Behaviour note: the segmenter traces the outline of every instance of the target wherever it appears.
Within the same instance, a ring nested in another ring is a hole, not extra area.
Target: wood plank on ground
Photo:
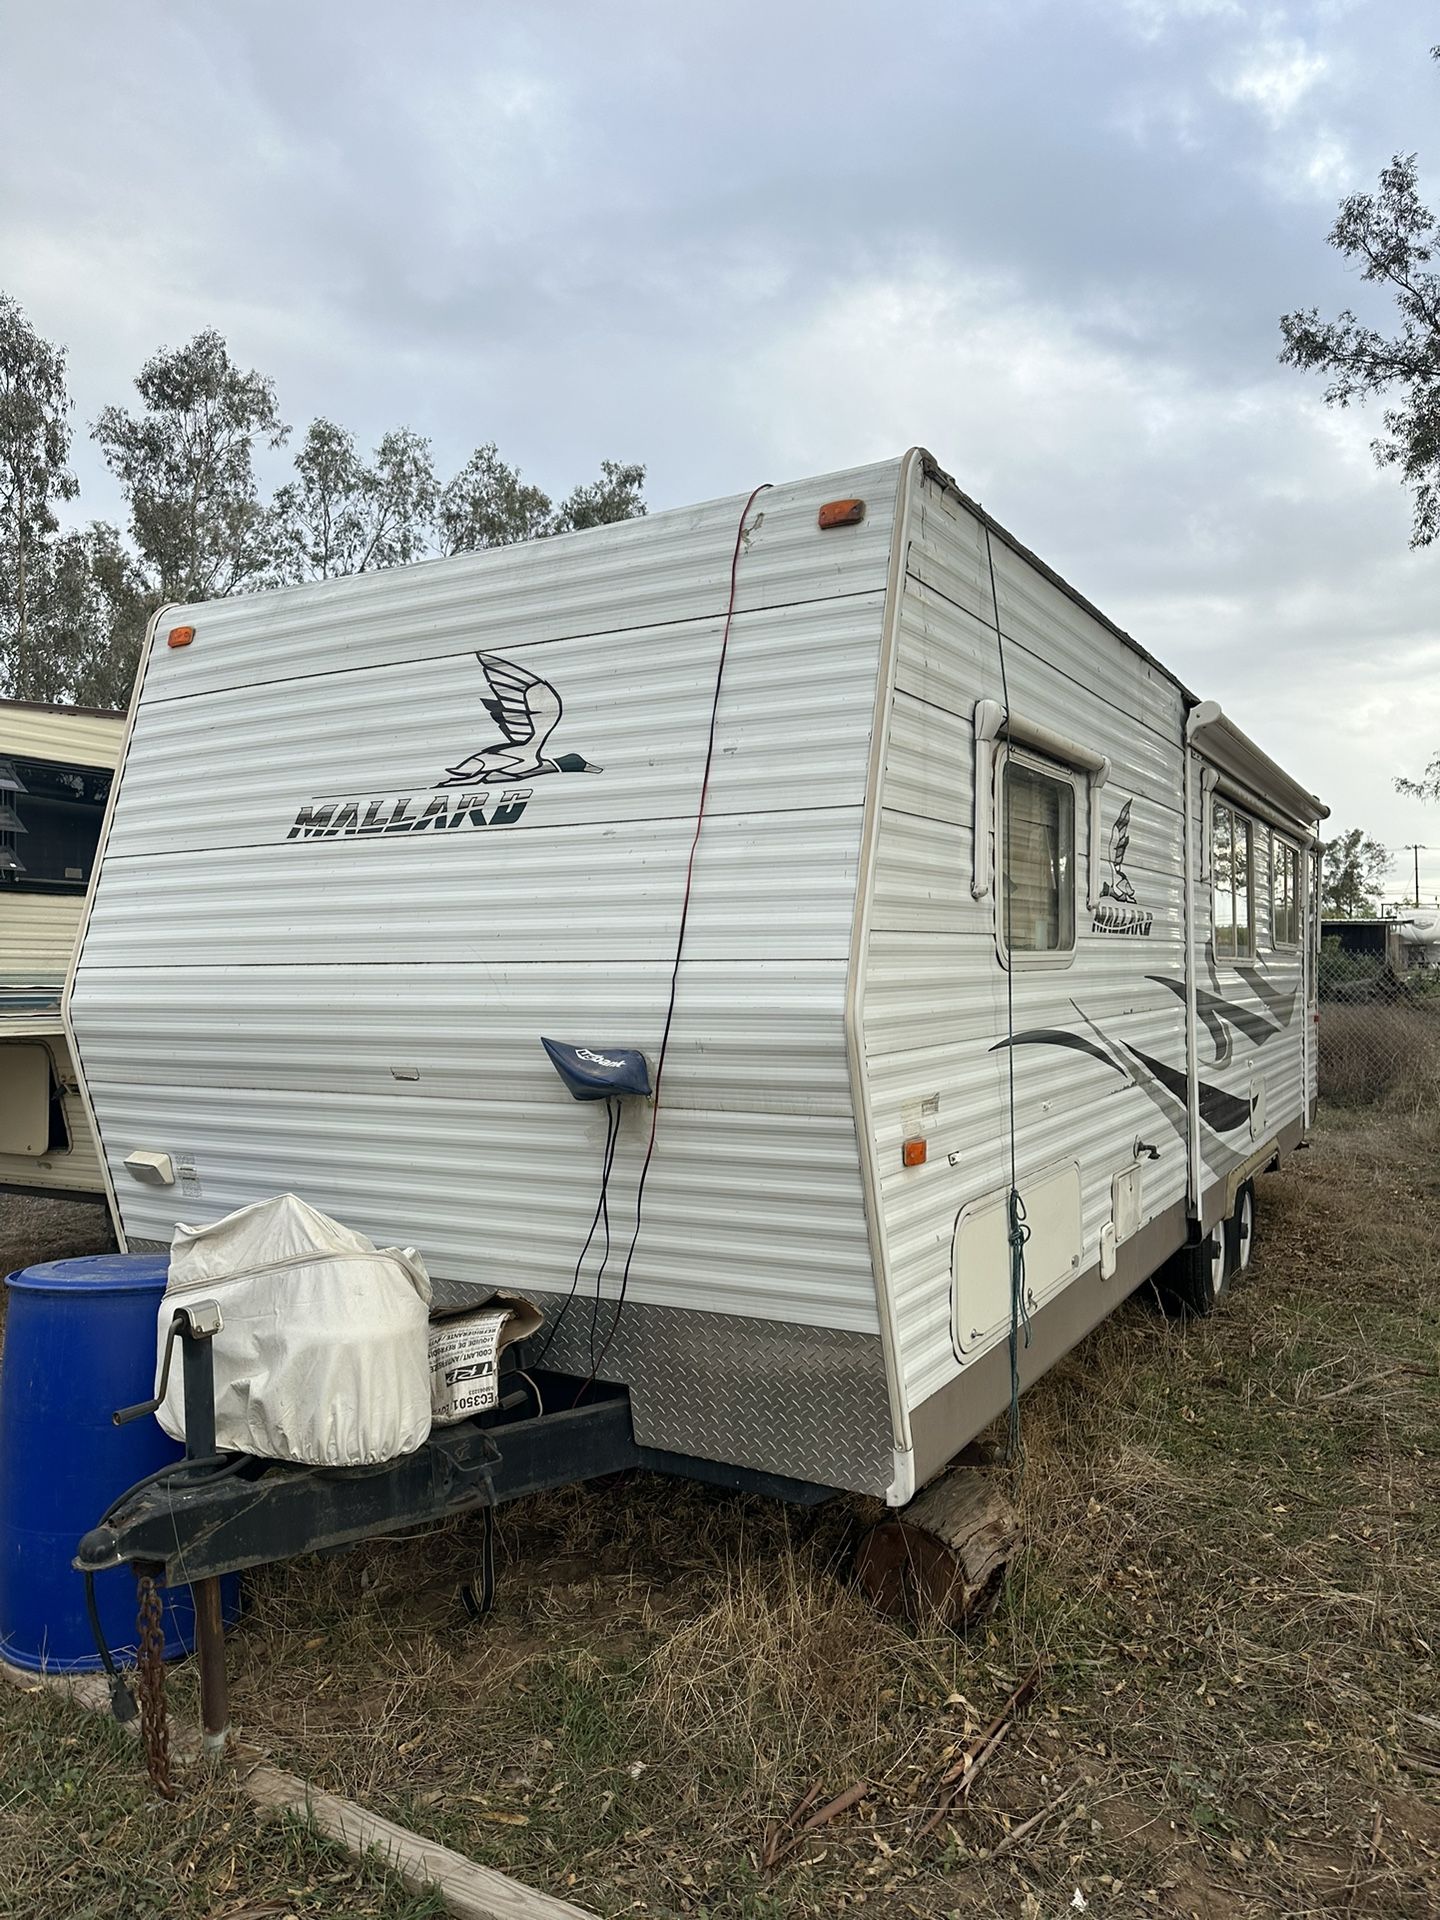
[[[309,1820],[319,1832],[345,1846],[353,1855],[378,1855],[412,1890],[438,1889],[450,1913],[460,1920],[594,1920],[594,1915],[554,1896],[535,1891],[497,1871],[479,1865],[448,1848],[426,1839],[348,1800],[326,1793],[267,1764],[260,1764],[242,1777],[245,1790],[256,1804],[271,1811],[295,1813]]]
[[[597,1920],[591,1911],[533,1889],[336,1795],[328,1794],[271,1765],[255,1749],[236,1742],[233,1755],[239,1782],[250,1799],[265,1812],[297,1814],[357,1857],[375,1854],[413,1891],[437,1890],[455,1920]],[[110,1707],[108,1684],[102,1674],[40,1674],[0,1662],[0,1678],[21,1693],[60,1693],[85,1710],[108,1714]],[[177,1758],[198,1759],[201,1751],[199,1739],[170,1721],[171,1747]],[[138,1733],[138,1721],[126,1727]]]

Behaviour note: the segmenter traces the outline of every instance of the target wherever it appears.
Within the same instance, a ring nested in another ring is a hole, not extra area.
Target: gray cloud
[[[671,505],[924,442],[1000,517],[1330,799],[1337,815],[1401,843],[1440,823],[1390,792],[1390,773],[1440,750],[1440,556],[1408,554],[1406,501],[1366,452],[1375,421],[1324,414],[1318,387],[1275,365],[1278,313],[1311,300],[1332,308],[1362,293],[1322,242],[1340,192],[1369,184],[1391,151],[1422,146],[1437,121],[1432,10],[1418,2],[1253,6],[1218,0],[1010,0],[1010,4],[699,8],[310,1],[222,10],[154,3],[25,8],[10,0],[0,84],[0,281],[70,353],[80,416],[119,396],[153,347],[217,324],[239,357],[274,374],[290,419],[328,412],[370,437],[403,420],[431,434],[446,461],[491,437],[547,486],[567,486],[607,455],[647,460],[652,502]],[[119,511],[94,449],[76,445],[87,511]],[[1440,199],[1439,152],[1421,154]]]

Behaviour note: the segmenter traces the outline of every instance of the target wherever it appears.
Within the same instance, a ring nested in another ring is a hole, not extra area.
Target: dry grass
[[[566,1490],[505,1513],[499,1611],[483,1629],[466,1626],[454,1600],[476,1544],[469,1526],[264,1575],[236,1647],[236,1698],[248,1731],[270,1740],[279,1758],[468,1852],[607,1912],[741,1919],[835,1912],[1061,1914],[1080,1888],[1093,1910],[1127,1914],[1433,1916],[1440,1908],[1440,1691],[1431,1650],[1440,1644],[1440,1533],[1430,1476],[1440,1443],[1440,1236],[1433,1122],[1396,1114],[1333,1117],[1316,1148],[1261,1185],[1262,1237],[1253,1274],[1215,1321],[1175,1328],[1137,1299],[1089,1340],[1025,1402],[1026,1462],[1015,1482],[1030,1541],[1000,1613],[970,1640],[911,1633],[874,1618],[845,1580],[854,1514],[841,1502],[811,1515],[641,1476],[618,1488]],[[949,1827],[923,1843],[915,1837],[936,1771],[1038,1658],[1044,1673],[1037,1705]],[[818,1781],[827,1797],[862,1779],[870,1793],[771,1877],[758,1864],[765,1830]],[[1053,1816],[992,1862],[1008,1828],[1068,1794]]]
[[[106,1210],[102,1204],[51,1197],[0,1193],[0,1276],[35,1263],[114,1249],[115,1242]],[[0,1314],[3,1314],[4,1289],[0,1289]]]
[[[208,1920],[352,1920],[434,1920],[445,1911],[434,1896],[412,1897],[381,1866],[355,1860],[289,1821],[263,1821],[231,1777],[202,1767],[185,1772],[179,1802],[172,1806],[151,1794],[137,1766],[135,1744],[111,1725],[51,1697],[28,1699],[8,1694],[0,1703],[0,1913],[8,1920],[175,1920],[175,1916],[206,1916]]]
[[[478,1544],[469,1524],[265,1572],[251,1583],[251,1612],[232,1638],[233,1696],[243,1730],[285,1764],[473,1855],[605,1912],[760,1920],[805,1914],[1057,1916],[1080,1890],[1092,1913],[1431,1919],[1440,1909],[1440,1534],[1433,1465],[1440,1448],[1440,1136],[1433,1114],[1334,1113],[1314,1149],[1262,1184],[1257,1262],[1222,1316],[1177,1328],[1134,1300],[1025,1400],[1026,1462],[1014,1481],[1029,1541],[998,1615],[967,1639],[909,1632],[872,1616],[845,1580],[855,1516],[844,1502],[809,1513],[642,1476],[605,1488],[564,1490],[504,1512],[498,1612],[480,1628],[466,1624],[454,1597]],[[928,1841],[917,1837],[937,1771],[1038,1659],[1039,1695],[964,1807]],[[825,1798],[861,1780],[867,1796],[768,1876],[759,1864],[765,1830],[817,1782]],[[1009,1828],[1052,1806],[1053,1813],[1003,1852]],[[172,1686],[177,1711],[191,1710],[183,1673]]]
[[[1440,995],[1429,994],[1395,1004],[1322,1004],[1319,1032],[1319,1085],[1324,1099],[1340,1107],[1365,1108],[1386,1105],[1416,1116],[1440,1109]]]

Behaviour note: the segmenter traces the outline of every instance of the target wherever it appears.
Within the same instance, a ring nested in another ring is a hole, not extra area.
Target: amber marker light
[[[902,1146],[902,1163],[906,1168],[919,1166],[925,1163],[927,1158],[927,1141],[923,1138],[914,1138],[904,1142]]]
[[[821,530],[842,526],[854,525],[863,521],[866,509],[864,499],[850,498],[828,502],[819,509],[818,524]]]
[[[168,647],[175,648],[185,647],[192,643],[195,636],[195,630],[193,626],[183,625],[172,628],[169,632],[167,638]]]

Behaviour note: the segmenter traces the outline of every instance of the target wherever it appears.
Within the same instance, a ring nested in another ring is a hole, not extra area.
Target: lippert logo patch
[[[510,660],[483,651],[476,654],[489,692],[480,702],[502,738],[450,766],[428,795],[405,794],[316,796],[300,806],[286,836],[287,840],[448,831],[460,827],[508,827],[521,820],[534,789],[520,784],[551,774],[600,773],[602,768],[573,751],[552,756],[547,748],[564,715],[563,701],[553,684]]]

